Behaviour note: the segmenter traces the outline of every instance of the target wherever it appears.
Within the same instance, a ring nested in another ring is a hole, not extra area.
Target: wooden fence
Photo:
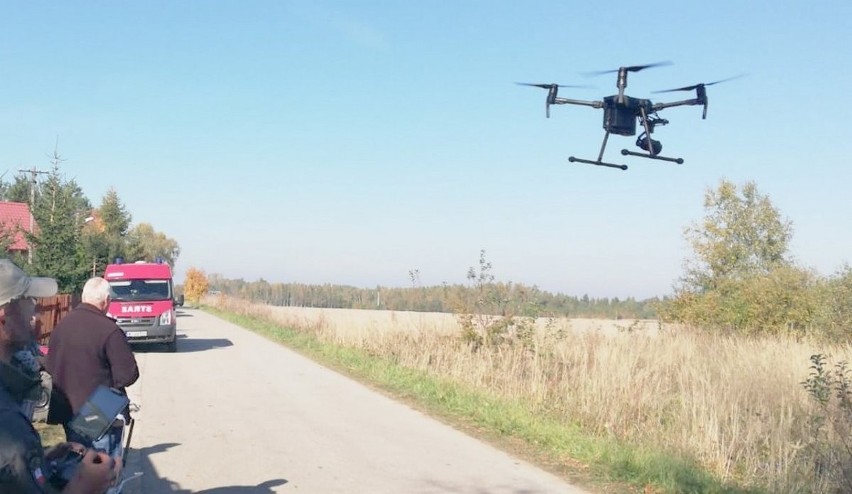
[[[39,344],[45,344],[49,341],[50,335],[60,320],[74,307],[80,302],[80,294],[60,294],[53,297],[42,298],[38,299],[37,314],[37,318],[35,326],[35,330]]]

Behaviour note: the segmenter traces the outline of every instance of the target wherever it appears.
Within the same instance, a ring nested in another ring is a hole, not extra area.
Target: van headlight
[[[171,325],[173,316],[173,312],[172,310],[168,310],[161,314],[160,319],[159,325],[164,326],[166,326]]]

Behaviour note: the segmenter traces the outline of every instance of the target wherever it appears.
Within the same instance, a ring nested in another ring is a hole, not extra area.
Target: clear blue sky
[[[483,248],[497,278],[573,295],[643,297],[669,294],[690,252],[682,230],[703,217],[703,193],[724,178],[740,183],[752,179],[794,225],[792,253],[800,263],[828,276],[851,260],[852,214],[848,96],[852,91],[852,1],[621,2],[499,1],[239,1],[53,2],[2,2],[0,15],[0,172],[35,166],[47,170],[57,136],[65,177],[74,178],[96,206],[113,186],[137,223],[146,222],[180,242],[179,279],[190,265],[228,277],[286,282],[410,286],[409,270],[419,269],[421,284],[461,283]],[[709,118],[701,120],[699,107],[679,107],[660,113],[672,123],[655,131],[666,155],[684,157],[684,166],[619,156],[620,148],[633,148],[633,137],[611,137],[606,158],[630,165],[628,172],[567,163],[567,156],[595,158],[603,137],[601,110],[578,106],[555,107],[549,120],[544,118],[544,90],[514,85],[516,81],[592,85],[596,88],[563,90],[562,96],[591,100],[615,93],[615,75],[587,78],[581,73],[667,60],[674,64],[629,75],[627,94],[666,102],[689,94],[659,95],[652,92],[746,73],[748,77],[709,87]]]

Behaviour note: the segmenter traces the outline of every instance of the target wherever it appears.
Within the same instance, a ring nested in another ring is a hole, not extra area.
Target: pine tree
[[[105,257],[110,262],[119,257],[123,258],[127,256],[127,247],[128,241],[127,236],[131,221],[131,216],[124,205],[121,201],[116,190],[112,187],[104,197],[98,211],[103,227],[103,232],[106,249]]]
[[[28,236],[34,247],[33,264],[28,268],[34,273],[53,277],[57,279],[60,291],[67,292],[79,290],[87,277],[84,258],[84,251],[80,241],[80,216],[88,211],[88,202],[79,186],[73,181],[64,181],[59,172],[59,157],[55,154],[52,170],[43,184],[38,184],[35,204],[31,205],[38,230]]]

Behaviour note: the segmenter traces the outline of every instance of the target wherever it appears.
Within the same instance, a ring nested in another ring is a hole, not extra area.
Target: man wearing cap
[[[67,440],[86,444],[87,440],[74,433],[67,424],[80,409],[95,389],[100,385],[123,391],[138,379],[139,373],[135,357],[124,333],[112,318],[106,316],[110,301],[111,290],[108,282],[100,277],[93,277],[86,282],[83,289],[81,303],[63,318],[51,333],[45,365],[52,377],[53,391],[57,396],[50,404],[65,402],[70,410],[51,410],[49,422],[65,424]]]
[[[72,450],[80,453],[82,459],[73,476],[61,492],[72,494],[100,494],[107,491],[118,470],[115,462],[108,454],[85,449],[81,444],[64,443],[53,448],[45,454],[38,434],[30,422],[34,399],[40,394],[38,363],[31,350],[33,346],[33,329],[32,322],[36,307],[35,298],[53,296],[58,291],[55,279],[30,277],[8,259],[0,259],[0,493],[40,494],[54,491],[47,481],[46,465],[50,460],[63,456]]]

